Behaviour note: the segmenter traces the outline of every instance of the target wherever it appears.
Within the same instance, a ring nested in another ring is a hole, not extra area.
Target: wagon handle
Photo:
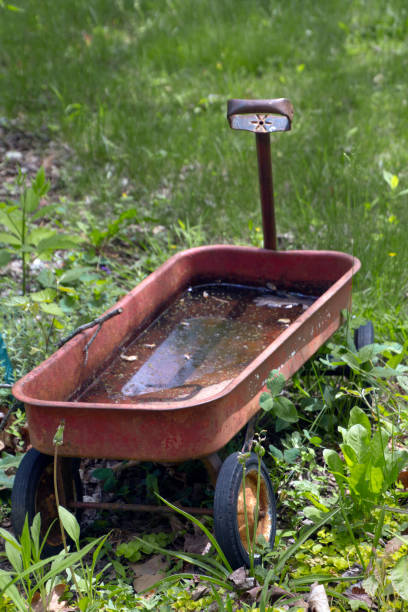
[[[264,242],[264,248],[276,251],[277,245],[273,187],[272,168],[270,148],[270,133],[278,131],[290,131],[294,112],[291,102],[283,97],[278,99],[264,99],[252,100],[234,99],[228,100],[227,117],[231,128],[234,129],[254,132],[256,136],[256,141],[261,201]]]

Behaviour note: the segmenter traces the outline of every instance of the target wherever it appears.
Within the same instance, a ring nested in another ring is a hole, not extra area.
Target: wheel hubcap
[[[271,515],[269,495],[266,483],[261,474],[259,495],[258,516],[258,523],[256,533],[257,539],[261,534],[269,543],[272,527],[272,519]],[[250,542],[252,545],[255,528],[257,497],[257,486],[258,472],[254,470],[245,474],[245,498]],[[237,513],[238,529],[242,544],[247,552],[249,549],[247,539],[247,534],[245,517],[244,494],[243,484],[242,482],[239,492],[237,503]]]

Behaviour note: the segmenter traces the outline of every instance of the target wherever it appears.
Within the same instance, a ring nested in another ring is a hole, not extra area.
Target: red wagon
[[[242,488],[242,467],[235,452],[222,465],[216,453],[246,425],[250,425],[259,408],[259,398],[271,369],[277,369],[288,379],[340,327],[342,310],[350,307],[352,278],[361,265],[357,259],[347,254],[329,251],[277,251],[270,155],[270,132],[290,130],[293,110],[289,100],[230,100],[227,107],[231,128],[256,132],[265,248],[233,246],[208,246],[191,249],[173,256],[117,303],[95,336],[93,328],[76,335],[49,358],[15,384],[13,395],[25,404],[33,449],[26,454],[16,475],[12,498],[12,519],[14,530],[20,534],[26,513],[31,521],[38,510],[42,513],[44,526],[56,514],[52,480],[53,437],[62,421],[65,425],[59,470],[62,503],[75,508],[81,507],[78,457],[129,459],[169,463],[201,458],[216,481],[214,508],[215,533],[233,568],[248,563]],[[258,532],[273,546],[276,518],[274,497],[267,470],[262,463]],[[256,497],[257,458],[252,454],[247,461],[245,495],[251,531]],[[50,535],[47,549],[50,553],[59,546],[57,530]],[[246,436],[247,447],[252,434]]]

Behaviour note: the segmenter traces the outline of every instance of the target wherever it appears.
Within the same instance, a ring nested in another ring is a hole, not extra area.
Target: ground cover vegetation
[[[376,609],[383,611],[408,609],[408,526],[404,469],[407,465],[407,297],[408,101],[405,83],[408,24],[408,8],[403,0],[332,0],[326,3],[292,0],[214,1],[74,0],[64,3],[18,0],[0,3],[0,264],[1,331],[9,362],[1,345],[2,383],[21,376],[53,352],[63,336],[98,316],[177,250],[208,243],[262,244],[254,143],[251,135],[230,131],[225,119],[227,98],[289,97],[296,108],[292,131],[271,138],[280,247],[332,249],[354,254],[363,264],[353,284],[353,309],[343,329],[286,384],[273,372],[261,404],[257,453],[268,466],[277,497],[278,527],[274,551],[259,542],[263,562],[237,578],[212,537],[211,518],[196,519],[174,512],[171,519],[84,513],[82,528],[68,511],[60,509],[60,518],[72,544],[52,559],[41,559],[40,517],[24,529],[20,542],[10,534],[10,492],[15,468],[29,445],[23,408],[19,407],[1,433],[0,483],[2,535],[5,544],[0,581],[0,610],[69,610],[177,610],[317,609],[315,583],[323,584],[332,610]],[[181,467],[144,466],[82,461],[85,492],[94,499],[153,502],[212,506],[211,488],[196,464]],[[369,319],[374,323],[375,344],[356,348],[352,330]],[[12,404],[8,387],[1,390],[4,415]],[[241,447],[231,442],[229,453]]]

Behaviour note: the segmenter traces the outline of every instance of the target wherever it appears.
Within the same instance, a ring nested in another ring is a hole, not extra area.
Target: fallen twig
[[[90,322],[82,325],[77,328],[67,336],[61,340],[58,344],[58,348],[60,348],[67,342],[75,336],[85,330],[95,326],[96,325],[100,326],[107,320],[117,315],[122,313],[123,309],[122,308],[118,308],[98,318],[97,318]]]
[[[57,348],[60,348],[67,342],[78,334],[97,325],[98,326],[92,336],[83,349],[85,354],[84,365],[86,365],[88,360],[88,352],[89,348],[95,339],[101,328],[104,322],[105,322],[111,318],[120,314],[123,312],[123,308],[118,308],[88,323],[84,324],[80,326],[67,336],[60,341]]]

